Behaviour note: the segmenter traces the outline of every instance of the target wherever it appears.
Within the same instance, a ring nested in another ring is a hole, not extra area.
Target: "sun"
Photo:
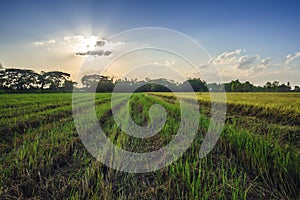
[[[78,50],[82,52],[86,52],[92,50],[94,50],[96,46],[97,41],[99,41],[99,37],[95,36],[91,36],[88,38],[82,38],[80,41],[78,47],[79,45],[79,49]]]

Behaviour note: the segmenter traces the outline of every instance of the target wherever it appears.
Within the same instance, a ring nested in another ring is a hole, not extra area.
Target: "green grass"
[[[177,160],[169,166],[156,171],[142,174],[135,174],[120,172],[105,166],[90,155],[83,145],[77,133],[72,116],[72,94],[22,94],[0,95],[0,143],[1,159],[0,166],[0,199],[29,198],[43,199],[47,198],[58,199],[185,199],[299,199],[300,178],[299,133],[299,95],[290,93],[285,94],[269,93],[228,93],[227,97],[229,106],[226,123],[220,139],[212,151],[203,159],[198,158],[202,141],[210,123],[209,118],[209,113],[208,93],[197,94],[201,108],[201,115],[199,121],[199,130],[190,148]],[[140,93],[133,96],[130,101],[129,106],[132,119],[139,125],[146,125],[149,121],[149,108],[154,104],[161,104],[166,110],[168,115],[166,123],[160,132],[154,136],[146,139],[135,138],[123,132],[114,121],[111,111],[110,94],[96,94],[96,112],[101,126],[108,137],[114,144],[127,150],[137,152],[150,152],[158,149],[169,143],[177,132],[180,118],[180,107],[175,97],[170,93],[154,93],[148,94]],[[117,101],[117,106],[124,105],[124,100],[121,96]],[[80,103],[83,107],[87,103],[83,97]],[[288,120],[283,119],[288,116]]]

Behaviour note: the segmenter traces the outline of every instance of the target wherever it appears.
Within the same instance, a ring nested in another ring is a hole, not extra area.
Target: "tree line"
[[[32,70],[22,69],[11,68],[5,69],[1,68],[0,71],[0,91],[7,93],[12,93],[16,92],[19,93],[44,91],[49,92],[72,91],[75,83],[70,78],[70,74],[64,72],[56,71],[45,72],[37,73]]]
[[[221,92],[225,90],[227,92],[300,92],[300,86],[295,86],[293,90],[289,82],[285,83],[279,83],[278,81],[268,82],[263,86],[256,86],[248,81],[242,82],[238,79],[236,80],[232,80],[231,82],[222,84],[218,83],[207,83],[199,78],[190,78],[182,83],[176,82],[173,80],[168,80],[163,78],[155,79],[151,79],[147,78],[144,80],[131,79],[131,80],[125,79],[120,79],[115,81],[109,77],[95,74],[91,75],[86,75],[82,77],[81,81],[83,85],[83,90],[88,91],[106,92],[110,92],[114,90],[115,85],[119,84],[118,91],[123,92],[129,92],[135,89],[135,92],[167,92],[171,91],[186,92],[190,91],[188,85],[190,85],[195,92],[205,92],[209,91],[216,92]]]
[[[182,83],[175,82],[174,80],[168,80],[164,78],[154,79],[147,78],[144,80],[140,80],[134,79],[128,80],[127,78],[123,79],[119,79],[114,81],[112,78],[105,76],[95,74],[91,75],[86,75],[82,77],[81,81],[83,85],[82,89],[86,91],[109,92],[113,91],[116,85],[118,86],[116,89],[117,92],[130,92],[134,91],[137,92],[167,92],[174,91],[174,92],[178,91],[185,92],[192,91],[190,87],[187,86],[191,85],[194,92],[204,92],[208,91],[206,82],[198,78],[190,79]]]
[[[285,83],[279,83],[278,81],[268,82],[263,86],[256,86],[248,81],[242,82],[239,80],[232,80],[231,82],[222,84],[218,83],[207,83],[199,78],[190,78],[182,83],[163,78],[155,79],[146,78],[145,80],[140,80],[134,79],[128,80],[127,78],[114,80],[113,78],[106,76],[95,74],[86,75],[81,78],[82,87],[76,87],[77,83],[72,81],[68,73],[58,71],[42,72],[38,73],[32,70],[12,68],[3,68],[0,63],[0,92],[4,93],[17,92],[15,93],[30,92],[58,92],[67,91],[71,92],[74,87],[77,91],[88,92],[112,92],[117,84],[118,92],[129,92],[133,91],[138,92],[168,92],[172,91],[183,92],[189,92],[190,90],[189,84],[195,92],[208,92],[206,91],[219,92],[223,91],[230,92],[300,92],[300,86],[295,86],[293,90],[289,82]]]
[[[208,88],[213,91],[222,91],[222,87],[223,87],[224,87],[226,92],[300,92],[300,88],[299,86],[295,86],[293,91],[289,81],[287,84],[283,83],[281,83],[278,81],[268,82],[263,86],[256,86],[249,82],[250,81],[240,82],[238,78],[237,80],[232,80],[231,82],[227,83],[222,84],[218,84],[216,83],[208,84]]]

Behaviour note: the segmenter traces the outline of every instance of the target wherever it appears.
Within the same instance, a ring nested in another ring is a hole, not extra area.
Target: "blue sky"
[[[138,1],[39,1],[12,1],[1,1],[0,24],[0,61],[6,67],[24,67],[36,70],[62,70],[75,74],[81,64],[80,59],[59,51],[53,46],[65,37],[81,35],[87,38],[93,35],[105,38],[122,31],[134,28],[151,26],[152,27],[164,27],[179,31],[195,39],[208,51],[224,75],[224,80],[234,79],[249,80],[259,84],[275,79],[285,82],[289,80],[295,84],[300,84],[298,80],[300,67],[299,63],[300,51],[300,5],[299,1],[256,0],[242,1],[221,1],[211,0],[190,2],[186,1],[164,1],[160,0]],[[48,41],[56,41],[47,45],[48,51],[41,50],[42,45],[37,50],[35,44],[44,44]],[[267,63],[264,67],[260,67],[258,73],[252,70],[266,59]],[[237,67],[243,60],[253,65],[242,68]],[[234,66],[234,74],[225,72],[230,70],[229,65]],[[232,55],[227,57],[223,55]]]

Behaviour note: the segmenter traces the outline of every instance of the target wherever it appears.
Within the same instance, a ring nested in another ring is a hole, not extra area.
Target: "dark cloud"
[[[105,41],[101,40],[102,41],[97,41],[95,45],[95,47],[100,46],[104,46],[105,45]]]
[[[105,50],[92,50],[94,51],[90,50],[92,51],[83,52],[79,52],[75,53],[75,56],[86,56],[90,55],[97,56],[109,56],[112,52],[108,50],[104,51]]]

